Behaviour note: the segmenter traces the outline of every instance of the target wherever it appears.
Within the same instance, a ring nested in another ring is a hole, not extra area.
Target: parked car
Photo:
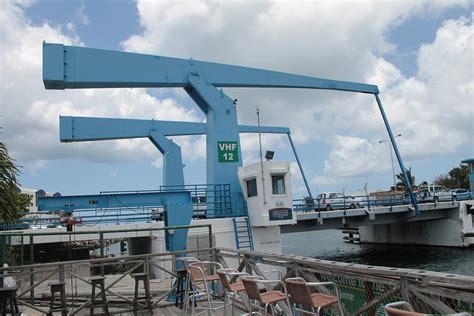
[[[332,192],[326,192],[318,195],[316,199],[316,204],[320,209],[324,209],[328,211],[334,209],[361,208],[360,203],[356,201],[354,197],[346,195],[342,193]]]
[[[418,202],[429,202],[450,201],[453,199],[453,195],[446,187],[438,185],[423,185],[418,188],[417,197]]]
[[[453,199],[458,200],[465,200],[472,199],[473,195],[472,191],[471,191],[467,189],[452,189],[451,192],[453,196]]]

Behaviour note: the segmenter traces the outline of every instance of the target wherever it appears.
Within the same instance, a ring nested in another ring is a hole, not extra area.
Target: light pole
[[[377,142],[380,144],[386,142],[388,142],[389,146],[390,154],[391,158],[392,172],[393,178],[394,190],[396,190],[396,180],[394,167],[394,163],[392,149],[392,145],[390,140],[388,139],[384,139]],[[394,139],[403,135],[401,134],[397,134],[399,135],[394,136]]]

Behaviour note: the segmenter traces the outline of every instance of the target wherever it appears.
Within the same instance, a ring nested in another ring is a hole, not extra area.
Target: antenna
[[[263,201],[265,205],[267,203],[266,199],[265,186],[265,182],[263,166],[263,158],[262,149],[261,132],[260,115],[260,111],[258,107],[257,107],[256,111],[258,128],[259,146],[260,163],[261,167],[262,188],[263,194]]]

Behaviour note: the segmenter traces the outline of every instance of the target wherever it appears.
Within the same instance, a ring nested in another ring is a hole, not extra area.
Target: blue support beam
[[[183,164],[181,150],[180,146],[164,136],[202,135],[206,133],[207,125],[203,123],[129,119],[98,118],[88,117],[82,117],[60,116],[60,138],[61,142],[68,142],[91,141],[124,139],[137,138],[149,138],[155,146],[163,155],[163,186],[184,186],[184,181]],[[289,128],[264,126],[260,128],[262,133],[289,133]],[[244,125],[239,127],[239,132],[246,133],[255,133],[259,131],[257,126],[252,126]]]
[[[109,208],[128,208],[151,207],[164,207],[166,211],[166,226],[186,226],[190,225],[193,211],[192,204],[191,195],[189,191],[184,191],[162,192],[155,191],[153,192],[129,193],[108,193],[96,195],[85,195],[38,198],[38,211],[64,210],[73,212],[76,210],[105,210]],[[179,229],[168,236],[170,242],[170,246],[169,250],[173,251],[186,250],[187,229]]]
[[[415,209],[416,215],[420,215],[420,211],[417,202],[417,200],[412,188],[410,179],[408,178],[405,167],[394,136],[393,135],[388,119],[386,115],[381,101],[378,95],[375,95],[375,98],[380,111],[390,139],[393,148],[397,158],[397,160],[401,169],[405,184],[406,184],[412,203]]]
[[[79,117],[65,116],[61,116],[59,121],[61,142],[72,142],[91,141],[124,139],[143,138],[149,137],[150,132],[156,132],[169,137],[178,136],[205,135],[207,130],[207,123],[191,122],[176,122],[172,121],[132,119],[114,118]],[[289,134],[290,130],[286,127],[260,126],[261,133]],[[259,133],[259,127],[248,125],[238,125],[239,133]]]
[[[57,44],[43,43],[43,81],[47,89],[107,88],[136,87],[190,87],[189,76],[197,73],[209,83],[216,87],[233,87],[288,88],[304,88],[346,91],[375,94],[379,93],[376,85],[325,79],[267,70],[208,62],[196,61],[192,59],[183,59],[124,52],[95,49]]]

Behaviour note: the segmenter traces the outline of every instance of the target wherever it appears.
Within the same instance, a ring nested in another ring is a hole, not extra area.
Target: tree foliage
[[[452,189],[458,188],[469,189],[469,182],[468,175],[469,171],[467,165],[460,165],[459,167],[455,167],[450,170],[447,174],[442,174],[436,177],[433,184],[441,185],[446,187]]]
[[[398,173],[396,176],[398,180],[398,181],[396,184],[396,188],[397,190],[406,191],[407,189],[407,185],[402,172]],[[409,169],[405,169],[405,171],[407,175],[408,180],[410,183],[410,185],[413,189],[415,182],[415,178],[412,174],[411,166]]]
[[[20,172],[18,167],[10,156],[4,143],[0,141],[0,223],[7,223],[12,221],[19,217],[18,213],[24,210],[28,205],[30,203],[29,198],[23,195],[17,191],[18,184],[17,177]]]

